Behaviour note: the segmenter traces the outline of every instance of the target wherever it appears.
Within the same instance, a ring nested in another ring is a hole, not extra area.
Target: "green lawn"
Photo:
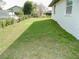
[[[22,21],[21,23],[15,24],[14,29],[11,25],[11,28],[9,26],[8,28],[10,28],[10,29],[7,30],[9,30],[11,31],[9,34],[8,32],[8,37],[6,33],[5,37],[2,37],[4,35],[0,34],[1,35],[0,37],[4,38],[6,38],[1,41],[7,44],[5,44],[1,43],[0,41],[0,44],[2,44],[4,45],[0,46],[0,48],[4,49],[5,48],[1,48],[4,46],[6,49],[5,45],[6,46],[9,47],[0,55],[0,59],[79,59],[79,41],[71,35],[65,31],[54,21],[50,19],[42,18],[36,18],[34,19],[30,19],[26,21]],[[10,40],[9,42],[7,41]],[[10,30],[11,29],[12,29],[13,30]],[[11,33],[12,31],[13,33]],[[9,36],[10,34],[10,38]],[[6,32],[7,34],[7,31]]]

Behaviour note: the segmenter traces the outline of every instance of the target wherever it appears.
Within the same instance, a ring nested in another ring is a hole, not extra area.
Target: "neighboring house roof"
[[[8,11],[15,12],[20,12],[18,11],[22,10],[22,8],[18,6],[14,6],[10,8],[9,7]]]
[[[53,0],[49,5],[49,7],[53,6],[55,4],[59,1],[61,0]]]

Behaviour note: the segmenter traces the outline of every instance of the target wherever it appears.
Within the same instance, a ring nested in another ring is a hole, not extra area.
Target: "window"
[[[56,5],[54,5],[54,14],[57,12],[55,11],[56,9]]]
[[[66,14],[71,14],[72,12],[72,0],[67,0],[66,6],[67,4],[66,10]]]

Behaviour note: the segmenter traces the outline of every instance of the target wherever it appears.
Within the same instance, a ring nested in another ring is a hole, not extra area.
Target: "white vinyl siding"
[[[67,1],[68,0],[60,0],[60,1],[56,3],[56,10],[55,8],[56,12],[55,15],[53,12],[52,15],[52,19],[56,21],[57,21],[58,24],[68,32],[74,36],[79,40],[79,0],[72,0],[72,1],[71,5],[69,2],[70,6],[72,6],[71,13],[70,13],[67,11],[68,14],[66,14],[66,10],[67,4],[66,5]],[[54,7],[53,5],[53,9],[54,11]]]

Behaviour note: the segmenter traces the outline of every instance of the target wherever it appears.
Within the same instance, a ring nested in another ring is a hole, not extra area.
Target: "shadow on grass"
[[[5,51],[4,52],[1,56],[0,54],[0,59],[44,59],[42,58],[49,59],[55,58],[59,57],[55,55],[58,55],[54,52],[54,54],[52,51],[55,51],[57,47],[53,47],[57,44],[58,44],[58,48],[57,51],[59,52],[61,49],[62,48],[65,46],[69,49],[68,51],[70,51],[69,54],[66,53],[64,57],[63,56],[61,57],[60,55],[61,59],[65,58],[64,59],[74,58],[78,58],[78,56],[74,57],[71,57],[76,55],[72,54],[72,56],[69,55],[71,51],[70,52],[71,48],[68,46],[77,45],[74,49],[78,48],[79,46],[78,47],[77,42],[75,38],[71,35],[65,31],[54,21],[50,19],[49,20],[39,21],[34,22],[28,29],[28,30],[25,31],[12,45]],[[76,44],[73,45],[73,43],[75,43],[76,41]],[[79,52],[79,50],[75,50],[78,52]],[[63,52],[62,55],[64,55]]]

